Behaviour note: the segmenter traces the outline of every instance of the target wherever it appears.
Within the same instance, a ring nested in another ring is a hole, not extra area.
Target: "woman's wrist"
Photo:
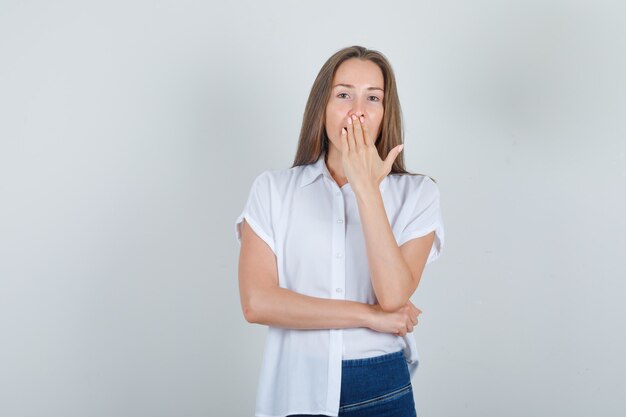
[[[372,328],[372,322],[374,318],[376,311],[373,305],[365,303],[359,303],[361,312],[360,313],[360,320],[359,327]]]

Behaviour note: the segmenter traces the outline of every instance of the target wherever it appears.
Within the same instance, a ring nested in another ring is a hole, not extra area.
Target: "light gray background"
[[[289,167],[294,156],[306,98],[320,66],[336,50],[356,43],[385,53],[395,69],[405,121],[407,167],[439,180],[447,242],[441,259],[428,267],[412,301],[424,311],[414,332],[422,363],[413,384],[419,417],[476,416],[623,416],[625,372],[626,126],[626,9],[620,1],[498,1],[336,2],[240,1],[227,4],[195,1],[35,2],[0,1],[0,415],[61,417],[160,416],[252,416],[266,328],[244,321],[239,299],[234,221],[243,208],[252,179],[263,170]]]

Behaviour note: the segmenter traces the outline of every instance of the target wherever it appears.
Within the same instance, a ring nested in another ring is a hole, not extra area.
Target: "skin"
[[[384,93],[370,87],[384,88],[382,71],[373,62],[351,59],[341,64],[334,77],[333,86],[340,83],[351,84],[353,88],[343,86],[333,89],[333,94],[327,105],[325,116],[326,131],[330,140],[326,163],[329,171],[340,187],[349,181],[357,196],[364,232],[370,265],[375,291],[380,304],[373,305],[346,300],[337,300],[307,296],[278,286],[277,259],[267,244],[244,222],[242,228],[242,241],[239,262],[239,287],[243,312],[247,322],[297,329],[316,329],[366,327],[376,331],[402,336],[411,331],[418,322],[417,316],[422,312],[408,298],[418,284],[421,271],[432,242],[428,237],[413,239],[398,249],[389,225],[378,186],[391,169],[391,165],[400,151],[399,147],[394,148],[385,161],[381,160],[373,144],[380,131],[383,114]],[[352,114],[356,119],[347,120]],[[348,130],[342,135],[344,126]],[[405,258],[414,260],[408,263]]]

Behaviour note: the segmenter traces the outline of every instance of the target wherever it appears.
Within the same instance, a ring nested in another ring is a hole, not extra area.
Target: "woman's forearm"
[[[298,293],[282,287],[257,289],[254,298],[251,303],[251,310],[249,322],[277,327],[297,329],[332,329],[362,327],[368,327],[370,317],[372,313],[372,305],[349,300],[340,300],[314,297]]]
[[[415,291],[420,279],[415,279],[401,251],[393,234],[388,217],[386,213],[381,191],[377,188],[357,193],[357,202],[362,226],[371,278],[372,286],[377,299],[384,311],[393,311],[405,305]]]

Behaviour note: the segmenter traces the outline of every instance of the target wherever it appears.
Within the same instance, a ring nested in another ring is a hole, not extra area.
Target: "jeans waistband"
[[[398,351],[378,356],[372,357],[352,359],[348,359],[342,360],[342,366],[346,367],[361,366],[385,362],[393,360],[404,359],[404,354],[402,349]]]

